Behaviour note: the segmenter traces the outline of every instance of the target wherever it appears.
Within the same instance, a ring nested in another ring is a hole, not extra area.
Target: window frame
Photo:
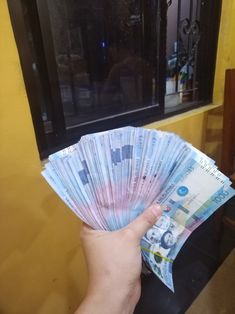
[[[85,134],[128,125],[139,126],[156,121],[211,103],[212,98],[216,59],[217,43],[219,31],[221,7],[222,0],[216,0],[216,4],[210,1],[209,11],[213,17],[213,25],[210,19],[203,18],[207,22],[204,26],[204,30],[205,35],[200,43],[204,57],[199,61],[203,64],[207,62],[206,73],[199,73],[199,83],[203,88],[203,94],[207,96],[205,101],[191,102],[189,106],[174,111],[164,112],[165,87],[166,69],[166,62],[158,62],[157,60],[165,60],[166,56],[166,33],[167,21],[166,17],[168,0],[154,0],[158,8],[159,16],[156,16],[156,25],[159,41],[155,43],[157,52],[156,65],[156,72],[155,83],[158,88],[159,93],[157,96],[159,104],[123,113],[105,117],[88,122],[80,123],[77,127],[66,128],[63,110],[59,88],[58,76],[56,76],[56,67],[55,58],[49,58],[53,55],[52,36],[49,21],[48,13],[45,0],[35,1],[25,0],[28,6],[31,6],[31,18],[35,20],[33,31],[40,33],[36,41],[37,59],[38,63],[35,65],[34,58],[30,44],[27,35],[27,28],[25,24],[23,11],[22,0],[8,0],[8,6],[14,34],[19,54],[25,85],[30,107],[40,158],[46,158],[50,154],[64,147],[77,142],[80,137]],[[41,111],[40,99],[42,96],[51,113],[52,127],[52,131],[49,135],[45,133]],[[34,71],[36,66],[41,78],[43,77],[43,87],[44,95],[40,94],[36,80]],[[46,60],[43,41],[43,37],[48,38],[47,47],[48,54]],[[207,45],[206,38],[210,38],[213,49],[202,49]],[[144,27],[148,27],[148,20],[147,23]],[[143,3],[148,3],[148,1],[143,1]]]

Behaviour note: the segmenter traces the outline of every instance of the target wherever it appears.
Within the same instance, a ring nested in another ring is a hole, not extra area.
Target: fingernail
[[[153,213],[156,217],[157,218],[161,216],[162,212],[161,206],[157,204],[155,204],[151,206],[151,209]]]

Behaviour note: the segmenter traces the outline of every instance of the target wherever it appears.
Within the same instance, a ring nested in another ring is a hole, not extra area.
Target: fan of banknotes
[[[103,132],[86,135],[76,144],[50,155],[49,160],[42,173],[49,184],[74,213],[93,228],[105,230],[114,230],[124,227],[151,205],[155,203],[162,205],[163,214],[154,226],[146,233],[141,242],[143,260],[150,269],[173,291],[172,264],[182,246],[191,233],[223,204],[235,194],[229,179],[218,170],[214,161],[175,134],[142,128],[126,127]]]

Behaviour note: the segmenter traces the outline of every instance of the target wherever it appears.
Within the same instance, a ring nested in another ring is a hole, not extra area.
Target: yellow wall
[[[34,132],[16,47],[13,36],[5,0],[0,0],[0,76],[1,80],[0,87],[0,161],[1,165],[0,182],[0,313],[19,314],[72,313],[85,291],[87,278],[85,264],[79,240],[79,232],[80,222],[51,191],[40,175],[41,165],[35,140]]]
[[[218,46],[217,59],[215,80],[214,87],[214,104],[221,104],[223,99],[224,85],[225,69],[230,68],[235,68],[235,39],[234,35],[235,27],[235,0],[223,0],[221,21],[219,39]]]
[[[6,0],[0,0],[0,76],[1,80],[0,89],[0,160],[1,164],[0,183],[0,305],[0,313],[7,314],[54,314],[63,314],[72,313],[84,294],[86,288],[87,278],[85,263],[79,240],[80,221],[66,207],[50,189],[40,175],[41,167],[35,139],[34,132],[16,47],[9,18]],[[206,149],[206,135],[208,128],[221,129],[221,116],[216,113],[197,111],[193,114],[162,124],[161,129],[176,132],[199,148]],[[215,103],[221,103],[224,83],[224,68],[235,64],[235,44],[232,38],[232,31],[235,25],[235,1],[226,0],[223,5],[222,28],[220,35],[220,41],[215,84]],[[215,148],[211,148],[212,155],[217,153],[218,141],[214,141]],[[153,124],[149,127],[159,127],[159,124]]]

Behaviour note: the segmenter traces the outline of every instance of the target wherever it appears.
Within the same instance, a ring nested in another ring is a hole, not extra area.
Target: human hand
[[[162,214],[161,208],[157,205],[153,205],[144,212],[126,227],[114,232],[100,231],[94,230],[84,224],[81,234],[81,238],[83,245],[87,262],[89,277],[89,282],[87,294],[84,300],[76,312],[76,314],[128,314],[133,313],[135,307],[139,299],[141,291],[140,281],[141,265],[141,255],[140,240]]]

